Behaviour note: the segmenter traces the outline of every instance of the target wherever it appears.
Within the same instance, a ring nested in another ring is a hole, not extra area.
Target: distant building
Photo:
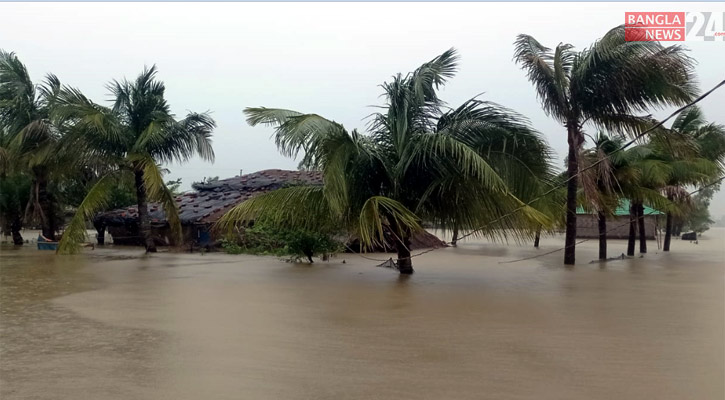
[[[612,217],[607,217],[607,238],[620,239],[627,239],[629,236],[629,224],[630,204],[629,200],[623,199],[619,204]],[[596,213],[587,211],[582,207],[577,207],[577,237],[586,238],[599,238],[598,221]],[[656,231],[664,222],[664,213],[660,211],[644,205],[645,235],[647,239],[654,239]]]

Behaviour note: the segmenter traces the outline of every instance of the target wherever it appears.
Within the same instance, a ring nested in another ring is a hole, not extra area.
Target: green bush
[[[290,256],[292,260],[306,259],[313,263],[312,257],[320,257],[325,258],[332,254],[339,252],[342,248],[342,244],[332,238],[330,234],[301,229],[295,229],[285,228],[263,223],[258,223],[253,226],[240,231],[238,237],[229,237],[222,240],[222,247],[228,254],[238,254],[242,253],[284,256]]]
[[[221,246],[227,254],[240,254],[244,253],[244,249],[236,243],[233,241],[226,239],[222,239],[221,242]]]

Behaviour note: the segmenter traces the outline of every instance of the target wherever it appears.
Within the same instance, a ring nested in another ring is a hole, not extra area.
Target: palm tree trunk
[[[606,232],[607,234],[606,223],[606,215],[602,212],[598,212],[598,220],[599,242],[599,260],[607,260],[607,237]]]
[[[398,260],[397,261],[399,273],[409,275],[414,273],[414,270],[412,266],[412,262],[410,250],[410,241],[409,236],[404,237],[402,241],[395,239]]]
[[[106,227],[105,223],[99,220],[98,221],[94,221],[94,227],[96,228],[97,234],[97,242],[100,246],[105,244],[105,235]]]
[[[54,203],[51,195],[48,191],[48,180],[47,171],[43,168],[38,168],[34,170],[35,180],[36,200],[40,210],[42,235],[46,238],[53,241],[55,240],[55,233],[57,229]]]
[[[144,241],[146,252],[156,252],[157,250],[152,236],[150,222],[150,218],[148,214],[148,210],[146,189],[144,183],[144,171],[136,170],[134,171],[135,179],[135,183],[137,195],[137,201],[139,220],[139,230]]]
[[[397,255],[397,266],[400,273],[401,274],[409,275],[414,273],[410,250],[410,233],[406,228],[399,229],[397,222],[394,218],[390,218],[390,229],[396,249]],[[396,233],[400,231],[400,234]]]
[[[630,212],[629,217],[630,221],[629,226],[629,231],[627,253],[628,256],[634,256],[635,251],[636,229],[636,212],[635,205],[632,203],[630,206]]]
[[[540,241],[541,227],[539,227],[536,232],[534,240],[534,247],[537,248],[539,247]]]
[[[454,222],[453,229],[453,234],[451,242],[452,246],[457,246],[458,234],[459,233],[458,228],[458,224]]]
[[[673,221],[673,217],[671,213],[667,213],[666,218],[666,229],[663,247],[663,251],[669,251],[670,249],[670,245],[672,233]]]
[[[577,225],[576,218],[576,201],[578,185],[577,172],[578,174],[578,165],[577,154],[578,140],[576,134],[576,130],[572,127],[568,127],[568,141],[569,145],[567,173],[568,182],[567,185],[566,211],[566,224],[564,265],[575,265],[575,254],[576,232]]]
[[[24,241],[20,231],[22,228],[22,221],[19,215],[16,215],[12,223],[10,228],[14,245],[23,245]]]
[[[640,202],[637,206],[637,215],[639,231],[640,253],[647,253],[646,236],[645,224],[644,215],[644,207]]]

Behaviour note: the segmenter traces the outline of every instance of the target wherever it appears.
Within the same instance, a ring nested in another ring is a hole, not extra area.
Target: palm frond
[[[259,107],[256,108],[252,107],[244,109],[244,113],[247,117],[247,123],[251,126],[256,126],[260,124],[268,126],[277,127],[283,124],[293,117],[301,116],[303,114],[296,111],[283,109]]]
[[[425,63],[413,72],[410,81],[411,91],[419,103],[430,102],[437,102],[436,90],[443,86],[447,80],[455,75],[457,68],[459,58],[455,49],[451,48],[430,61]]]
[[[239,204],[232,208],[220,218],[214,226],[215,230],[228,233],[233,232],[236,227],[248,225],[257,221],[265,221],[275,225],[296,228],[315,230],[343,229],[345,223],[340,215],[335,214],[329,205],[325,197],[323,188],[319,186],[293,186],[261,194],[253,197]]]
[[[400,238],[408,236],[412,233],[419,232],[423,230],[419,223],[419,218],[411,211],[399,202],[390,198],[382,196],[373,196],[364,203],[361,209],[358,220],[358,233],[361,244],[367,248],[371,248],[377,245],[381,246],[385,244],[385,228],[389,229]]]
[[[692,100],[697,92],[693,69],[694,61],[686,55],[685,49],[679,46],[664,47],[657,42],[626,42],[624,34],[624,26],[618,26],[611,30],[602,38],[590,47],[581,52],[579,63],[573,71],[572,97],[580,107],[581,112],[595,123],[605,125],[608,118],[621,114],[633,115],[669,105],[683,105]]]
[[[403,159],[407,162],[401,166],[402,171],[408,170],[413,162],[425,168],[440,169],[445,169],[447,163],[451,164],[463,177],[475,179],[491,190],[503,192],[507,191],[506,185],[496,172],[481,155],[452,136],[438,133],[417,136],[414,145],[411,149],[411,155]]]
[[[110,190],[115,183],[115,178],[112,174],[101,177],[89,191],[77,210],[64,232],[58,247],[58,254],[72,254],[77,253],[80,249],[80,244],[84,242],[87,238],[86,229],[86,221],[92,219],[98,211],[104,208],[108,203],[111,191]]]
[[[517,36],[515,43],[514,60],[526,71],[528,79],[534,84],[538,96],[546,113],[561,121],[565,119],[567,107],[560,95],[562,87],[568,86],[565,77],[568,70],[563,66],[570,61],[569,51],[570,47],[566,45],[561,45],[557,48],[560,52],[559,62],[560,66],[556,72],[553,63],[554,56],[549,48],[544,46],[530,35],[521,34]]]
[[[150,155],[134,154],[128,158],[143,171],[144,186],[149,200],[160,203],[164,209],[165,215],[175,243],[180,243],[182,238],[182,227],[178,208],[173,195],[170,190],[166,187],[161,169]]]

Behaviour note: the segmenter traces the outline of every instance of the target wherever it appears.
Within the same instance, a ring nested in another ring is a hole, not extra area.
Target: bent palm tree
[[[692,81],[692,61],[684,54],[684,49],[678,46],[663,47],[657,42],[626,42],[623,25],[611,30],[590,47],[578,52],[569,44],[560,44],[553,50],[544,46],[529,35],[519,35],[515,42],[515,59],[527,73],[528,78],[534,85],[545,112],[566,126],[568,146],[567,169],[567,204],[565,252],[564,264],[575,264],[576,204],[578,161],[577,157],[584,140],[584,124],[589,123],[617,134],[635,134],[645,129],[650,123],[649,119],[634,115],[650,108],[685,104],[693,98],[696,89]]]
[[[725,166],[725,126],[713,123],[707,124],[702,110],[696,105],[678,114],[670,129],[672,134],[655,142],[655,157],[671,165],[672,169],[662,190],[669,200],[687,206],[691,202],[685,186],[706,184],[711,180],[721,175]],[[663,250],[669,252],[674,218],[673,212],[667,212],[665,235]]]
[[[72,253],[85,238],[85,220],[90,219],[106,204],[114,181],[123,177],[133,179],[136,190],[140,230],[147,252],[157,251],[152,235],[147,202],[151,200],[160,202],[164,208],[168,221],[176,240],[180,237],[180,222],[173,196],[164,183],[158,163],[183,162],[195,155],[212,162],[214,155],[210,139],[215,123],[207,113],[190,113],[183,119],[177,121],[164,97],[165,87],[163,83],[155,79],[156,67],[144,71],[133,81],[113,81],[109,86],[115,102],[111,108],[103,107],[92,102],[76,89],[66,88],[61,95],[58,111],[59,116],[69,127],[69,145],[94,156],[105,159],[113,167],[89,191],[70,223],[60,243],[59,252]]]
[[[392,238],[398,258],[398,268],[401,274],[413,273],[410,249],[411,236],[421,229],[420,222],[423,218],[447,229],[473,229],[483,224],[489,224],[480,233],[498,237],[506,234],[505,228],[518,235],[530,233],[539,225],[549,223],[543,215],[530,207],[525,207],[523,213],[501,218],[522,203],[516,196],[513,183],[528,190],[543,183],[550,174],[549,149],[539,134],[529,127],[525,118],[496,104],[473,99],[454,109],[447,109],[436,91],[455,73],[457,57],[452,48],[407,75],[396,74],[391,81],[382,85],[387,103],[380,112],[371,116],[368,135],[347,131],[342,125],[315,114],[305,114],[283,109],[249,108],[244,111],[251,126],[262,124],[274,127],[277,146],[284,155],[293,157],[303,152],[301,167],[322,170],[324,177],[324,187],[295,186],[255,197],[233,208],[219,220],[217,227],[226,231],[253,220],[268,219],[274,223],[300,226],[310,229],[343,231],[359,238],[363,246],[384,245],[387,237]]]

